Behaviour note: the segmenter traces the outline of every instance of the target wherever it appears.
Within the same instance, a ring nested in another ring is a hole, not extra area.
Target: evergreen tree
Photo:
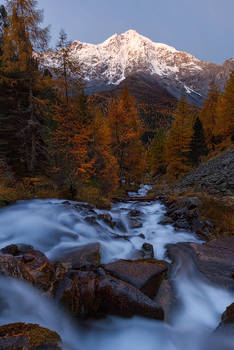
[[[224,92],[220,97],[218,102],[217,111],[217,113],[216,134],[221,136],[225,141],[226,143],[230,142],[234,143],[234,72],[233,70],[227,82]]]
[[[57,44],[57,49],[53,55],[54,65],[53,70],[58,88],[65,99],[67,106],[69,103],[69,96],[77,95],[80,91],[81,92],[84,86],[82,78],[81,69],[80,64],[73,58],[72,54],[73,52],[71,43],[68,39],[67,35],[64,30],[61,30],[59,36],[59,40]]]
[[[217,107],[219,96],[219,92],[214,82],[211,82],[210,85],[207,95],[206,99],[203,104],[203,107],[201,111],[200,118],[202,122],[206,138],[207,144],[209,150],[214,150],[215,144],[216,143],[215,138],[215,132],[217,120]]]
[[[186,98],[182,97],[178,104],[177,110],[175,111],[173,124],[168,134],[166,149],[167,167],[167,175],[178,178],[179,177],[189,170],[189,164],[188,160],[189,154],[189,148],[191,137],[191,114],[188,103],[186,102]]]
[[[208,151],[205,139],[205,137],[202,123],[199,117],[197,117],[193,126],[193,134],[191,139],[190,146],[191,151],[190,152],[190,156],[191,164],[196,166],[197,165],[198,165],[202,156],[207,155]]]

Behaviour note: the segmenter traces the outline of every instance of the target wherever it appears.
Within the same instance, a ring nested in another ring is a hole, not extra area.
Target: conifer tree
[[[118,174],[118,164],[116,159],[112,151],[111,143],[112,141],[111,136],[111,132],[108,121],[107,117],[103,115],[100,111],[96,111],[95,116],[92,122],[92,129],[91,133],[92,137],[92,143],[90,143],[89,149],[91,150],[94,158],[93,171],[93,178],[100,184],[103,191],[106,192],[114,191],[118,186],[119,181]]]
[[[168,134],[166,149],[167,167],[167,173],[169,176],[178,178],[179,177],[189,170],[188,158],[189,156],[189,148],[191,137],[191,125],[192,123],[191,118],[191,114],[188,103],[186,102],[186,98],[183,96],[179,102],[176,110],[174,116],[174,120],[171,128]]]
[[[76,95],[81,92],[84,86],[83,83],[80,64],[72,56],[72,51],[73,53],[71,41],[68,40],[68,37],[64,30],[61,30],[59,36],[59,40],[57,44],[57,48],[53,55],[54,66],[53,69],[57,84],[58,87],[62,94],[64,95],[67,106],[69,102],[69,96]]]
[[[2,103],[1,123],[4,127],[8,136],[7,142],[11,144],[11,150],[12,154],[8,154],[8,158],[15,163],[20,163],[26,172],[31,175],[35,174],[39,159],[42,153],[42,126],[43,114],[46,110],[45,103],[45,99],[40,99],[40,92],[45,80],[42,73],[38,68],[37,55],[46,47],[48,30],[40,27],[42,19],[42,12],[37,9],[37,2],[33,0],[7,0],[8,25],[4,27],[0,75],[0,99]]]
[[[211,82],[210,85],[207,95],[206,99],[203,104],[203,107],[201,111],[200,118],[202,122],[206,138],[207,144],[209,150],[214,150],[215,144],[215,133],[217,118],[217,107],[219,96],[219,92],[214,82]]]
[[[90,128],[79,111],[79,106],[76,99],[73,99],[69,104],[69,106],[66,105],[66,98],[63,104],[61,101],[57,104],[53,114],[53,118],[56,124],[55,129],[51,131],[49,142],[50,152],[52,158],[53,166],[52,170],[56,180],[60,185],[62,184],[69,187],[72,197],[74,197],[77,188],[80,184],[89,180],[92,172],[93,164],[94,160],[89,158],[88,145],[90,141]]]
[[[167,134],[165,128],[160,128],[156,133],[149,147],[148,152],[148,160],[151,171],[153,174],[158,173],[162,173],[165,171],[166,165],[166,161],[165,157],[166,157],[165,151],[166,145],[166,138]]]
[[[145,164],[145,152],[140,139],[143,131],[138,112],[135,105],[135,100],[131,97],[127,88],[123,92],[120,97],[115,99],[112,103],[109,110],[109,117],[110,128],[112,132],[112,146],[115,158],[117,159],[119,171],[119,177],[120,181],[124,180],[128,182],[137,180],[144,172]]]
[[[193,126],[193,132],[190,144],[190,150],[191,148],[190,155],[190,160],[192,165],[198,165],[202,156],[207,155],[208,151],[205,139],[205,137],[202,123],[199,117],[197,117]]]
[[[217,117],[216,130],[216,134],[221,136],[224,140],[226,139],[225,143],[230,142],[234,143],[234,72],[233,70],[228,80],[223,94],[220,96],[217,107]]]

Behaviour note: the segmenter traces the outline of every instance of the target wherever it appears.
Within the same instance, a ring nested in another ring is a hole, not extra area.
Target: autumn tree
[[[145,166],[145,152],[141,140],[141,136],[143,131],[139,115],[135,104],[135,100],[131,97],[127,88],[123,92],[120,97],[115,99],[110,105],[108,118],[109,118],[110,127],[112,134],[112,145],[113,153],[118,162],[119,176],[120,181],[124,180],[128,182],[135,181],[143,174]]]
[[[166,165],[166,142],[167,132],[165,128],[160,128],[156,133],[151,143],[150,144],[147,155],[148,160],[151,171],[153,174],[158,173],[162,173],[165,171]]]
[[[42,12],[37,9],[37,2],[33,0],[7,0],[7,11],[8,15],[7,20],[8,25],[4,26],[1,62],[0,75],[0,99],[2,107],[0,121],[6,132],[8,145],[10,141],[10,153],[8,157],[18,168],[22,167],[26,172],[32,175],[35,174],[42,152],[42,125],[43,115],[46,110],[46,103],[45,98],[41,99],[40,93],[44,88],[43,83],[47,79],[43,76],[43,72],[39,70],[37,59],[37,54],[44,50],[47,40],[48,30],[41,28],[42,16]]]
[[[200,118],[202,122],[206,138],[207,144],[209,150],[214,150],[215,144],[215,132],[217,120],[217,107],[219,96],[219,92],[214,82],[211,82],[210,85],[207,95],[207,96],[203,104],[203,107],[201,111]]]
[[[191,126],[192,122],[191,113],[190,109],[185,97],[183,96],[179,102],[177,108],[175,112],[172,126],[168,134],[167,141],[166,149],[167,169],[167,175],[178,178],[179,177],[189,170],[188,158],[189,156],[189,148],[191,137]]]
[[[89,180],[93,165],[92,159],[90,159],[88,151],[88,145],[90,138],[90,129],[79,110],[79,106],[76,100],[74,100],[67,106],[65,101],[64,103],[58,102],[54,111],[53,118],[56,124],[55,129],[51,133],[49,141],[53,175],[59,184],[69,188],[72,197],[75,196],[77,187],[81,184]]]
[[[233,70],[227,82],[224,92],[220,97],[218,101],[217,110],[217,114],[216,131],[215,129],[216,135],[217,135],[221,136],[224,141],[226,139],[225,143],[226,142],[234,142],[234,72]]]
[[[92,141],[90,144],[89,149],[92,153],[94,161],[93,168],[93,173],[92,177],[100,185],[102,190],[106,193],[114,191],[118,187],[119,181],[119,174],[118,163],[112,151],[112,146],[111,148],[112,141],[111,132],[107,116],[104,115],[98,110],[94,112],[94,118],[92,122],[91,137]]]
[[[189,159],[190,157],[191,164],[196,166],[199,164],[201,157],[207,155],[208,151],[206,143],[205,136],[202,123],[199,117],[197,117],[193,126],[193,133],[191,138],[190,147],[190,154]]]

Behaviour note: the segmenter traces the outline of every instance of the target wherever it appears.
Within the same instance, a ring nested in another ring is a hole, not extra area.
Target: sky
[[[38,7],[44,9],[44,23],[51,26],[51,47],[55,44],[61,27],[67,32],[70,40],[75,40],[97,44],[102,42],[115,33],[121,34],[130,29],[132,29],[156,42],[160,42],[175,47],[177,50],[189,52],[199,59],[220,64],[225,60],[229,58],[234,58],[234,0],[65,0],[38,0]]]

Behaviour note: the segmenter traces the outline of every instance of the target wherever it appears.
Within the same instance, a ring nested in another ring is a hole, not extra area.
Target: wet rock
[[[115,277],[119,279],[129,283],[139,289],[145,294],[151,298],[155,297],[157,293],[161,283],[164,278],[168,268],[168,264],[164,261],[150,260],[152,261],[142,260],[135,261],[129,260],[119,260],[119,261],[105,265],[105,270]]]
[[[89,223],[90,224],[94,225],[98,225],[96,216],[87,216],[85,219],[85,221]]]
[[[140,235],[139,233],[139,237],[143,239],[145,239],[145,235],[141,233]]]
[[[199,271],[204,274],[205,277],[212,282],[222,287],[230,288],[234,288],[234,280],[232,276],[234,269],[234,236],[232,236],[211,241],[204,244],[190,243],[179,243],[172,245],[167,246],[168,250],[168,254],[171,259],[174,260],[179,256],[184,253],[189,254]]]
[[[136,315],[163,320],[164,315],[163,310],[156,305],[152,300],[132,285],[108,274],[104,269],[100,268],[74,271],[67,274],[67,281],[60,281],[60,283],[56,297],[58,301],[67,301],[67,305],[74,315],[79,318],[98,317],[102,317],[106,315],[117,315],[126,317],[130,317]]]
[[[33,278],[27,269],[28,268],[25,268],[24,264],[17,260],[14,256],[10,255],[0,255],[0,275],[2,275],[13,278],[16,278],[20,280],[24,280],[32,283],[33,282]]]
[[[110,227],[113,229],[115,227],[115,223],[114,223],[110,214],[99,214],[98,217],[98,219],[102,220],[105,223]]]
[[[175,227],[180,228],[178,229],[189,230],[190,228],[190,226],[187,220],[185,218],[183,219],[179,219],[175,222],[174,226],[175,224]]]
[[[233,323],[234,325],[234,303],[231,304],[231,305],[227,307],[225,311],[222,315],[222,322],[225,323]]]
[[[129,216],[132,217],[138,217],[142,215],[142,214],[143,213],[138,210],[132,210],[129,212]]]
[[[191,210],[197,208],[200,204],[201,206],[201,200],[199,198],[195,197],[188,197],[186,202],[186,206],[188,210]]]
[[[171,218],[167,216],[163,216],[165,217],[158,223],[161,225],[170,225],[174,223],[174,220]]]
[[[154,300],[157,304],[159,306],[164,310],[165,320],[166,321],[168,321],[170,317],[172,308],[174,303],[175,303],[175,298],[173,288],[171,282],[167,279],[163,279],[163,280],[160,286],[157,294]]]
[[[56,274],[55,267],[42,252],[35,250],[30,251],[30,252],[23,255],[20,261],[25,267],[33,279],[33,284],[38,288],[44,291],[45,292],[52,293],[53,286],[56,281]]]
[[[14,256],[18,256],[28,252],[34,249],[33,246],[25,244],[14,244],[7,246],[2,249],[0,253],[12,255]]]
[[[59,335],[55,332],[53,332],[46,328],[40,327],[39,325],[33,324],[15,323],[2,326],[0,326],[0,346],[1,350],[61,350],[62,348],[60,347],[61,339]]]
[[[131,219],[130,224],[131,228],[134,229],[141,228],[143,226],[141,222],[137,220]]]
[[[142,257],[145,259],[149,259],[154,258],[154,249],[152,245],[148,243],[144,243],[142,246],[141,253],[142,251]]]
[[[73,269],[77,269],[83,266],[88,265],[95,265],[100,264],[100,243],[96,242],[98,243],[92,243],[85,245],[80,246],[73,248],[67,250],[59,260],[61,262],[65,263],[69,263]]]

